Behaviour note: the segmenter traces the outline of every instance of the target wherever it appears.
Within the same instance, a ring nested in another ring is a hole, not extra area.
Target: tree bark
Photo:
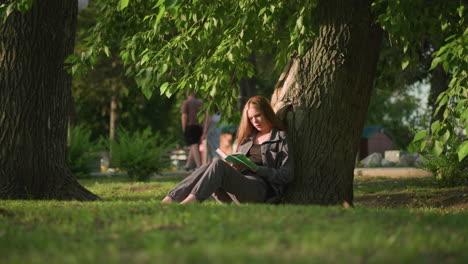
[[[66,71],[64,61],[73,50],[76,25],[77,0],[50,0],[48,1],[36,1],[31,9],[23,15],[16,11],[12,13],[5,24],[0,24],[0,199],[27,199],[94,200],[98,198],[79,184],[72,174],[67,162],[67,152],[66,143],[69,108],[71,77]],[[1,5],[9,1],[0,0]]]
[[[118,107],[119,101],[119,92],[118,85],[116,78],[112,78],[111,81],[111,88],[112,92],[110,106],[110,110],[109,131],[109,137],[112,141],[117,139],[117,132],[119,121]]]
[[[430,125],[437,120],[442,120],[444,111],[445,110],[445,106],[440,109],[436,116],[434,116],[435,111],[437,107],[436,101],[440,94],[448,89],[449,77],[447,73],[446,73],[441,65],[438,65],[432,72],[430,92],[428,103],[428,105],[433,106],[431,112],[431,120]]]
[[[289,138],[291,143],[295,162],[295,180],[289,185],[285,194],[285,202],[299,204],[319,204],[323,205],[347,203],[352,205],[353,197],[353,171],[360,138],[366,117],[382,39],[382,31],[374,22],[370,7],[372,1],[348,0],[333,0],[331,1],[320,1],[314,13],[318,27],[318,34],[312,46],[303,57],[292,59],[280,78],[272,98],[272,103],[279,116],[287,120]]]
[[[256,95],[256,79],[253,77],[249,78],[246,78],[239,81],[239,90],[238,105],[238,109],[242,112],[243,108],[250,97]],[[255,64],[255,54],[256,53],[252,52],[249,57],[248,60],[253,64]]]

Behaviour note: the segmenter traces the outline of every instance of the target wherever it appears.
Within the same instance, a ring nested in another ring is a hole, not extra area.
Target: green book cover
[[[253,170],[256,170],[259,166],[256,164],[246,156],[245,155],[241,153],[237,153],[228,155],[218,148],[216,151],[223,159],[237,167],[240,163],[241,164],[246,168]]]

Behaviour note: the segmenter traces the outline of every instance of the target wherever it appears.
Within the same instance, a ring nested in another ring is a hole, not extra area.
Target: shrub
[[[99,155],[92,151],[96,151],[98,149],[98,145],[90,140],[91,132],[90,130],[81,125],[79,125],[72,128],[71,130],[68,147],[68,162],[71,169],[74,174],[76,178],[82,178],[89,175],[92,169],[92,162],[97,159],[98,159]]]
[[[170,161],[165,155],[171,146],[170,141],[167,137],[163,137],[158,133],[152,134],[150,128],[140,132],[131,133],[122,128],[118,130],[118,140],[109,140],[112,163],[119,168],[126,171],[129,177],[137,181],[142,181],[147,180],[152,172],[156,172],[169,165]]]
[[[448,146],[447,150],[441,155],[437,156],[427,154],[423,155],[426,160],[423,166],[426,169],[432,172],[436,180],[443,186],[449,186],[468,185],[468,159],[466,159],[459,161],[458,155],[456,150],[459,144],[459,140],[457,140],[454,136],[447,141]]]

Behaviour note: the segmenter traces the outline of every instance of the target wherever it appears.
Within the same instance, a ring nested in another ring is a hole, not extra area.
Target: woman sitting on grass
[[[294,175],[292,155],[289,151],[286,135],[281,122],[275,114],[268,99],[262,96],[256,96],[249,99],[245,106],[237,135],[238,146],[236,151],[244,154],[259,166],[256,170],[245,169],[241,166],[235,167],[231,164],[221,159],[216,159],[211,162],[200,167],[187,177],[172,190],[168,194],[161,202],[169,203],[175,200],[184,204],[196,201],[202,202],[212,195],[219,202],[251,203],[276,202],[280,200],[285,185],[293,180]]]

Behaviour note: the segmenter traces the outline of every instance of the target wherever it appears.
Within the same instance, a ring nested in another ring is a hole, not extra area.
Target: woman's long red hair
[[[248,117],[247,111],[251,108],[253,108],[262,113],[266,120],[271,124],[272,128],[275,128],[279,130],[285,130],[282,123],[274,112],[272,108],[269,100],[263,96],[254,96],[249,99],[245,105],[242,114],[242,116],[237,134],[237,149],[242,143],[245,139],[253,135],[257,131],[255,127],[251,123]]]

